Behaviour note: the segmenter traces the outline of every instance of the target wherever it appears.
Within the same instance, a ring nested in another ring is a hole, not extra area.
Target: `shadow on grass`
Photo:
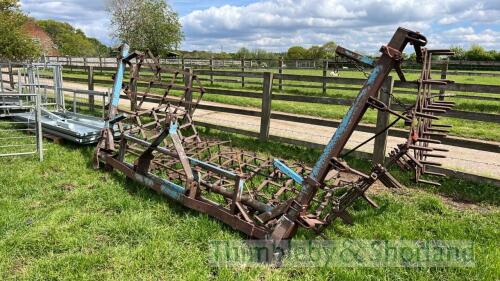
[[[130,195],[155,204],[168,204],[169,208],[176,216],[183,217],[187,216],[195,218],[199,218],[203,216],[208,216],[207,214],[201,213],[193,210],[170,198],[142,185],[127,177],[122,173],[116,170],[110,171],[105,170],[101,163],[99,171],[104,174],[108,174],[113,181],[123,185],[124,188]],[[90,145],[84,146],[84,148],[76,144],[70,143],[66,143],[62,145],[71,150],[78,150],[88,160],[86,163],[88,168],[93,169],[93,160],[94,146]],[[229,226],[217,220],[218,223],[224,231],[232,232],[232,228]],[[239,233],[241,240],[246,237],[243,233]]]
[[[399,181],[409,188],[419,189],[424,191],[441,195],[447,197],[456,202],[469,203],[482,203],[500,206],[500,192],[498,187],[485,183],[481,183],[460,179],[455,177],[430,179],[440,182],[441,186],[437,187],[421,184],[415,184],[411,179],[410,173],[402,171],[396,168],[391,168],[390,171]],[[255,151],[267,155],[283,159],[299,161],[311,166],[320,157],[321,150],[308,148],[274,142],[261,142],[255,139],[248,137],[200,127],[198,131],[206,137],[226,140],[230,140],[233,146],[241,149]],[[93,159],[94,146],[90,145],[83,146],[71,143],[64,143],[65,147],[72,150],[79,150],[88,161],[87,164],[92,169]],[[353,168],[366,172],[370,170],[372,165],[370,161],[351,157],[345,158]],[[136,193],[146,197],[151,200],[163,200],[152,191],[145,194],[136,188],[140,185],[132,182],[127,182],[126,186],[130,193]],[[116,173],[111,173],[116,180],[123,181],[125,176]]]
[[[396,168],[391,168],[390,172],[405,185],[410,188],[421,189],[431,193],[439,194],[458,202],[469,203],[485,203],[500,206],[500,192],[498,187],[485,183],[479,183],[461,179],[455,177],[430,179],[440,182],[441,186],[437,187],[421,184],[415,184],[411,179],[410,173],[402,171]],[[209,129],[201,128],[200,132],[209,137],[223,139],[231,139],[233,146],[268,154],[279,158],[296,160],[312,166],[318,158],[321,152],[320,150],[301,147],[273,142],[268,142],[264,143],[249,137],[242,136]],[[366,172],[370,170],[372,165],[371,161],[350,157],[345,158],[351,167]]]

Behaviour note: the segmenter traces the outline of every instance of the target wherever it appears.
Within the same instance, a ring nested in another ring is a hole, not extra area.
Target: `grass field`
[[[476,121],[442,117],[442,123],[453,125],[451,134],[457,136],[495,141],[500,139],[500,124],[493,122]],[[282,101],[273,101],[273,110],[284,112],[308,115],[333,119],[341,119],[348,110],[348,106],[318,104]],[[500,101],[494,100],[475,100],[459,98],[446,98],[456,102],[456,110],[497,114],[500,110]],[[259,99],[209,94],[204,96],[204,100],[228,104],[255,108],[259,108],[261,103]],[[496,77],[466,76],[450,76],[454,81],[462,83],[500,85],[500,79]],[[287,86],[282,93],[287,94],[318,96],[323,96],[321,89],[313,88],[300,88]],[[358,90],[343,90],[329,89],[325,96],[339,98],[353,98],[358,94]],[[241,83],[226,83],[216,82],[210,87],[241,90]],[[284,73],[310,75],[321,75],[322,70],[286,70]],[[363,74],[358,71],[340,71],[341,77],[364,78]],[[368,111],[362,122],[372,124],[376,123],[376,111]],[[395,94],[405,104],[414,104],[414,96],[406,94]],[[65,71],[65,77],[82,78],[86,79],[87,75],[83,72],[76,72]],[[101,73],[95,72],[95,80],[110,80],[111,73],[107,72]],[[247,85],[244,90],[260,92],[263,88],[259,85]],[[492,94],[464,93],[454,93],[457,94],[490,97],[499,97],[498,95]],[[318,86],[318,83],[285,81],[286,84],[298,84]],[[246,82],[260,82],[262,79],[246,78]],[[417,79],[417,74],[407,74],[409,80]],[[273,90],[275,94],[279,92],[276,84]],[[213,77],[217,79],[228,79],[228,77]],[[209,82],[205,81],[204,85],[209,87]],[[350,85],[337,85],[341,87]],[[257,72],[263,69],[256,69]]]
[[[190,211],[128,180],[120,174],[91,169],[92,147],[81,147],[69,144],[57,145],[45,141],[46,159],[42,164],[33,158],[0,158],[0,243],[0,279],[5,280],[201,280],[463,280],[496,280],[500,274],[500,213],[498,207],[500,203],[498,188],[483,184],[472,183],[452,178],[445,180],[441,188],[413,186],[398,192],[386,190],[378,191],[373,197],[382,208],[374,210],[361,201],[353,207],[355,226],[347,226],[337,222],[326,231],[328,239],[382,239],[433,240],[471,240],[474,244],[475,267],[466,268],[344,268],[332,267],[310,268],[274,268],[264,265],[252,268],[211,266],[208,261],[208,243],[212,240],[241,240],[246,238],[227,226],[205,215]],[[282,158],[299,160],[310,164],[317,158],[319,151],[274,143],[261,143],[248,138],[211,131],[201,130],[205,135],[222,139],[231,138],[235,146]],[[348,159],[352,166],[366,171],[370,164],[362,160]],[[297,239],[312,239],[311,233],[299,232]],[[408,178],[401,172],[394,172],[405,184],[409,184]]]

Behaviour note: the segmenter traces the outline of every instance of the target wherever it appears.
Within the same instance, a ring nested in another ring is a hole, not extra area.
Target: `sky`
[[[478,44],[488,49],[500,50],[500,0],[332,0],[217,0],[207,1],[171,0],[167,2],[179,15],[183,28],[185,39],[181,46],[182,50],[205,50],[233,52],[242,47],[253,49],[263,49],[271,51],[286,51],[291,45],[301,45],[307,47],[333,41],[347,48],[370,54],[376,53],[381,46],[387,43],[398,26],[421,32],[428,38],[430,48],[446,48],[452,46],[461,46],[467,48],[473,44]],[[110,34],[109,17],[105,10],[105,0],[71,0],[61,1],[39,0],[21,0],[21,8],[31,16],[40,19],[54,19],[67,22],[83,30],[88,36],[95,37],[107,45],[114,45],[118,43]]]

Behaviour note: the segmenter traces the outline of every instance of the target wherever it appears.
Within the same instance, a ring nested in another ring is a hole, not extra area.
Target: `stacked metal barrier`
[[[42,134],[40,100],[40,96],[32,93],[26,93],[20,94],[15,92],[9,91],[2,87],[0,93],[0,117],[8,119],[0,120],[0,157],[9,157],[18,156],[37,155],[40,161],[43,161],[43,149]],[[25,121],[13,121],[9,118],[16,114],[21,113],[32,117]]]
[[[57,64],[46,64],[34,63],[25,65],[18,69],[17,82],[17,89],[19,94],[28,93],[33,93],[41,97],[41,120],[44,131],[47,134],[81,144],[92,144],[97,142],[100,132],[105,126],[105,122],[99,118],[84,114],[80,114],[76,112],[76,107],[77,101],[74,91],[73,96],[72,111],[67,110],[66,99],[71,97],[66,96],[63,86],[62,66]],[[24,112],[12,115],[14,119],[20,122],[32,122],[34,117]]]

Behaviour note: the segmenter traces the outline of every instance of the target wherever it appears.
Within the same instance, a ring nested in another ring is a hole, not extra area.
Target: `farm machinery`
[[[432,137],[445,135],[448,125],[434,124],[438,114],[444,113],[452,107],[454,103],[441,100],[432,94],[432,85],[444,86],[452,81],[431,79],[431,61],[433,57],[452,55],[449,50],[429,50],[424,48],[427,42],[423,35],[400,27],[388,44],[381,48],[381,56],[374,60],[339,47],[337,53],[358,62],[370,65],[373,69],[353,103],[313,167],[260,156],[255,153],[233,148],[229,141],[204,139],[198,132],[193,119],[193,114],[206,92],[197,75],[190,71],[173,69],[164,66],[148,51],[144,53],[136,51],[131,53],[125,44],[121,48],[111,101],[108,108],[106,124],[95,152],[95,166],[103,165],[107,170],[117,170],[136,181],[191,209],[210,215],[253,238],[279,242],[291,239],[300,227],[321,235],[328,226],[338,218],[346,223],[351,224],[353,220],[348,210],[357,200],[363,200],[373,207],[378,205],[365,193],[377,181],[393,189],[403,186],[387,171],[390,166],[397,165],[404,169],[413,171],[418,182],[436,184],[425,178],[427,175],[440,176],[429,171],[427,167],[437,164],[429,159],[442,156],[434,152],[443,150]],[[343,149],[363,116],[369,108],[391,113],[398,120],[403,120],[410,129],[408,140],[391,152],[385,165],[377,164],[367,173],[353,169],[341,158]],[[394,68],[401,80],[405,80],[401,65],[403,58],[402,52],[408,44],[413,45],[419,62],[423,65],[420,78],[415,83],[418,89],[415,104],[406,108],[402,113],[394,110],[376,98],[387,76]],[[130,100],[130,110],[119,107],[122,96]],[[123,77],[127,64],[130,70],[130,81],[124,84]],[[139,85],[144,85],[143,90],[139,90]]]

